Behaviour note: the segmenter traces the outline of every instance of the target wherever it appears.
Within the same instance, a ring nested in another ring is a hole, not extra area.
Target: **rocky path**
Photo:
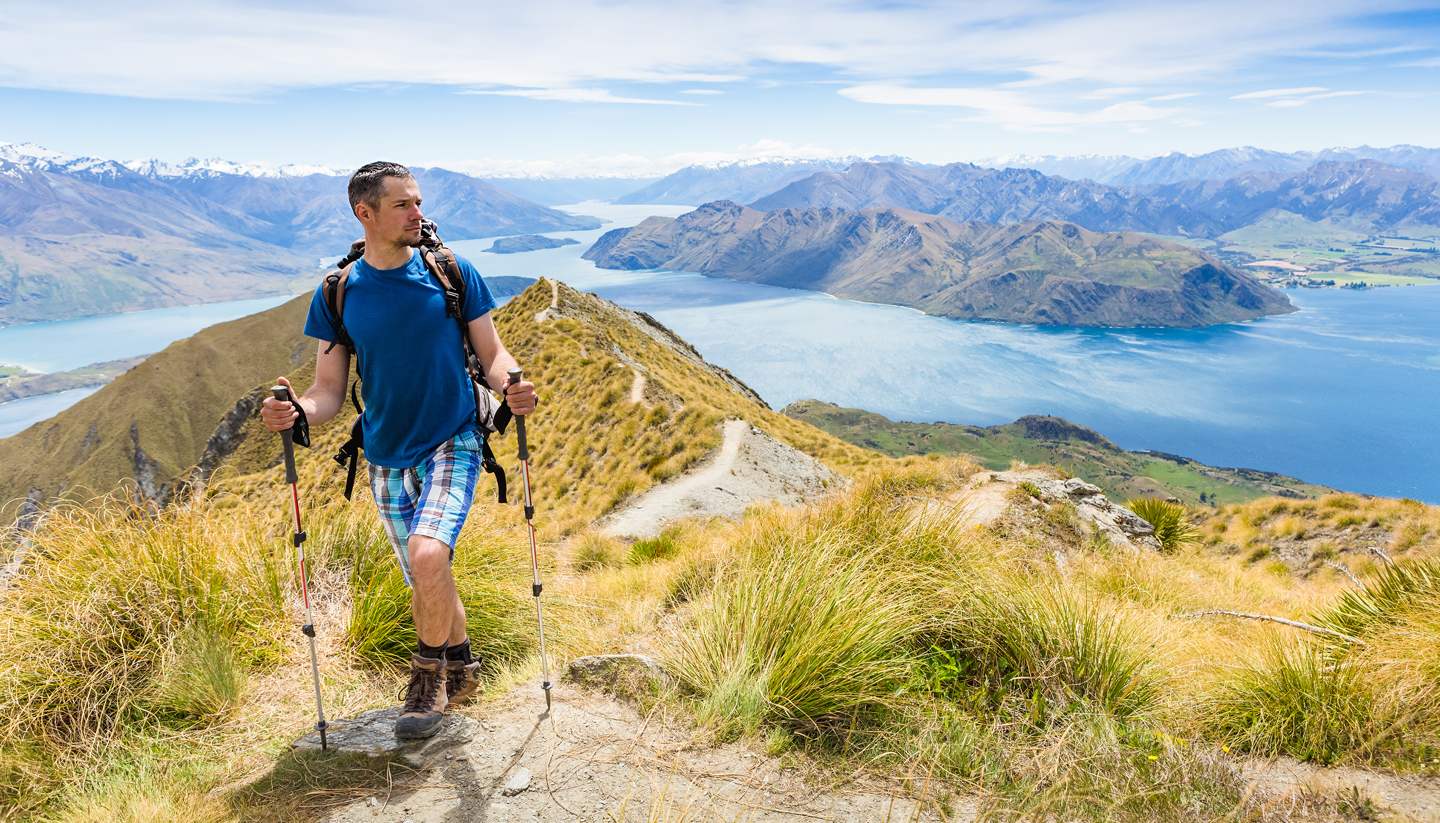
[[[750,504],[764,500],[776,500],[788,505],[804,502],[821,494],[840,479],[819,461],[770,437],[744,420],[725,420],[721,447],[702,467],[650,489],[629,506],[605,518],[599,525],[604,534],[621,537],[648,537],[659,533],[665,524],[689,516],[739,516]]]
[[[356,800],[324,817],[329,823],[519,821],[550,823],[577,821],[844,821],[848,822],[972,820],[973,810],[963,805],[943,813],[900,792],[898,787],[834,778],[818,779],[741,744],[711,745],[692,736],[684,722],[637,710],[632,704],[564,681],[554,689],[554,706],[547,716],[538,684],[529,684],[492,703],[457,710],[439,739],[421,751],[398,754],[420,768],[414,787]],[[383,717],[374,730],[382,737],[391,721]]]

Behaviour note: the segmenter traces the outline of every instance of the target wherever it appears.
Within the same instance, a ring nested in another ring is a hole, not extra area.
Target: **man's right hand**
[[[280,401],[268,394],[263,400],[260,411],[261,418],[265,426],[274,433],[290,429],[298,418],[298,413],[295,409],[293,402]],[[297,397],[287,378],[279,376],[275,384],[285,386],[293,400]]]

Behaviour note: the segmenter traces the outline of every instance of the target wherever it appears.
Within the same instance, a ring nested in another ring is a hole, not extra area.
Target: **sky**
[[[343,169],[380,158],[487,174],[568,176],[664,174],[690,163],[773,157],[902,155],[930,163],[1034,155],[1195,153],[1244,144],[1285,151],[1356,145],[1440,145],[1440,4],[1380,0],[1101,2],[1014,0],[1003,2],[714,2],[606,0],[513,3],[235,2],[216,0],[182,3],[5,0],[0,6],[0,142],[34,142],[67,153],[119,159],[221,157],[242,162],[323,164]]]

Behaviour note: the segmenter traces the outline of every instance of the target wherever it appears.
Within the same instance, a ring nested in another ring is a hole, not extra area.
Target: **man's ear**
[[[371,219],[372,215],[368,206],[363,200],[356,203],[352,210],[355,217],[363,223]]]

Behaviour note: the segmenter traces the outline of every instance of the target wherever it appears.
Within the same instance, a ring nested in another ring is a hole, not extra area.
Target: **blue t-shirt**
[[[475,427],[475,403],[465,367],[463,343],[456,319],[446,316],[444,293],[417,250],[405,267],[381,270],[368,265],[363,258],[355,263],[346,282],[343,310],[345,327],[358,349],[358,372],[362,382],[363,428],[366,459],[374,465],[390,468],[415,467],[446,440]],[[469,262],[457,256],[457,263],[466,284],[463,316],[467,323],[494,309],[496,303],[487,285]],[[322,284],[313,296],[303,333],[324,342],[337,340],[337,324],[326,302]]]

